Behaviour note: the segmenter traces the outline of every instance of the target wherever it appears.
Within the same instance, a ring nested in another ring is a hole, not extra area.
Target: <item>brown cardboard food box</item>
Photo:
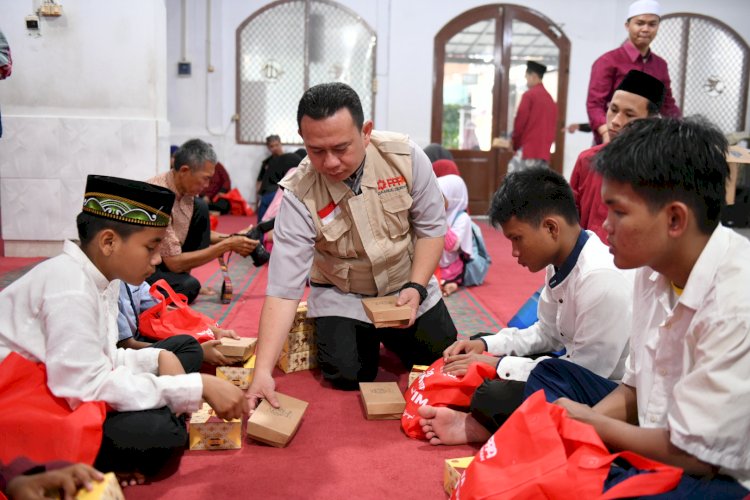
[[[429,369],[429,366],[425,365],[413,365],[411,370],[409,374],[408,383],[409,388],[415,380],[423,373]]]
[[[397,307],[395,304],[398,298],[397,296],[393,295],[394,296],[376,297],[362,299],[362,303],[366,314],[376,328],[391,327],[405,325],[409,322],[411,315],[411,308],[408,306],[403,306]]]
[[[221,344],[215,347],[225,356],[237,362],[243,362],[250,358],[254,354],[257,338],[251,338],[243,337],[239,339],[225,338],[221,338]]]
[[[316,348],[315,333],[314,329],[291,331],[288,335],[282,348],[282,353],[308,351]]]
[[[280,404],[280,409],[273,408],[265,399],[260,403],[248,420],[247,427],[247,435],[254,440],[277,447],[284,447],[291,439],[297,430],[308,405],[307,402],[276,392],[276,395]]]
[[[189,450],[211,450],[240,449],[242,444],[241,435],[242,426],[241,420],[235,419],[230,421],[224,420],[218,417],[208,403],[203,403],[202,407],[191,415],[189,427]]]
[[[243,365],[233,366],[217,366],[216,371],[216,376],[221,379],[229,381],[241,389],[244,390],[248,389],[252,381],[253,377],[256,356],[252,355]]]
[[[405,399],[396,382],[361,382],[359,386],[367,420],[400,419],[402,415],[406,405]]]
[[[307,303],[303,301],[299,303],[295,317],[290,332],[298,332],[305,331],[314,330],[314,319],[307,319]]]
[[[449,496],[451,496],[458,483],[463,472],[473,460],[474,456],[450,459],[445,459],[444,468],[443,483],[444,489]]]
[[[278,368],[279,368],[286,373],[289,373],[317,368],[317,349],[311,349],[307,351],[291,352],[282,353],[277,363]]]
[[[116,476],[113,472],[108,472],[110,473],[103,474],[104,478],[101,482],[92,481],[92,490],[89,491],[84,488],[79,489],[75,495],[75,499],[80,500],[125,500],[125,497],[118,480]]]

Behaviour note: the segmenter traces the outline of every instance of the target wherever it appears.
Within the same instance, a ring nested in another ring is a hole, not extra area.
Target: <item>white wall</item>
[[[0,197],[3,235],[6,240],[57,240],[74,235],[73,221],[87,172],[109,173],[142,179],[167,166],[167,143],[179,144],[194,136],[212,142],[234,183],[252,203],[258,166],[267,153],[264,146],[236,145],[233,118],[235,111],[235,30],[249,16],[269,2],[261,0],[111,0],[105,8],[95,0],[65,0],[63,18],[42,21],[41,38],[28,37],[22,21],[40,0],[3,1],[0,24],[11,44],[14,56],[14,75],[0,84],[0,95],[5,135],[0,141]],[[343,0],[339,2],[359,15],[378,33],[377,66],[376,128],[407,132],[422,146],[430,142],[434,36],[449,20],[476,6],[489,3],[485,0]],[[516,0],[520,4],[536,10],[563,28],[572,45],[567,116],[568,123],[586,120],[585,99],[591,65],[597,56],[619,45],[627,35],[623,26],[630,0]],[[750,41],[750,3],[745,0],[661,0],[664,12],[694,12],[717,18],[736,30],[746,41]],[[589,146],[590,135],[580,133],[566,136],[564,168],[568,175],[579,152]],[[177,77],[177,64],[182,54],[181,18],[184,4],[186,16],[185,55],[192,64],[192,77]],[[208,41],[214,72],[207,72]],[[211,32],[208,37],[207,14],[210,6]]]
[[[2,205],[2,230],[7,255],[48,255],[58,253],[61,239],[76,237],[75,216],[80,210],[86,176],[92,173],[144,179],[155,174],[159,165],[168,165],[169,126],[166,117],[166,12],[163,2],[148,0],[109,2],[105,9],[97,0],[64,1],[62,18],[41,18],[39,33],[27,33],[24,20],[37,4],[30,1],[3,2],[1,26],[10,44],[13,57],[13,75],[0,83],[3,127],[3,136],[0,140],[0,201]]]

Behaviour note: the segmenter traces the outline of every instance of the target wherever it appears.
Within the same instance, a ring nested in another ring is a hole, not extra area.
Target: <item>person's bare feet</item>
[[[141,485],[145,483],[145,476],[139,472],[116,472],[115,474],[122,488],[123,487]]]
[[[470,414],[443,407],[434,407],[426,405],[419,408],[420,424],[430,444],[435,445],[453,445],[477,442],[485,442],[491,435],[489,431],[475,420]]]
[[[443,297],[447,297],[454,293],[458,289],[458,285],[457,284],[453,282],[448,282],[450,283],[446,283],[443,287]]]
[[[200,295],[210,296],[214,296],[218,293],[215,290],[209,287],[202,287],[199,292]]]

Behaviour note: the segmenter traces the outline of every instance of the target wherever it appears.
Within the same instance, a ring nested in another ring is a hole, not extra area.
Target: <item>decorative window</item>
[[[327,0],[283,0],[272,3],[254,13],[239,26],[236,33],[237,53],[237,113],[239,117],[236,129],[236,142],[244,144],[265,144],[265,136],[278,133],[282,143],[300,143],[297,131],[296,114],[299,100],[305,90],[319,83],[339,81],[349,84],[359,94],[366,118],[373,118],[375,86],[374,82],[376,37],[374,32],[362,19],[349,9]]]
[[[668,62],[673,95],[684,116],[699,114],[704,116],[726,133],[745,130],[748,87],[748,78],[750,49],[745,41],[732,29],[717,19],[690,13],[677,13],[662,16],[658,35],[650,47]]]

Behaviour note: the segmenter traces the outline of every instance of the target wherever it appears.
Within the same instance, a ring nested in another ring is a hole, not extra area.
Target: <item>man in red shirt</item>
[[[533,61],[527,61],[526,79],[529,90],[523,94],[514,122],[514,128],[511,139],[513,151],[521,150],[521,158],[519,162],[515,157],[512,164],[513,169],[540,166],[548,166],[550,161],[550,148],[555,138],[556,133],[557,107],[554,101],[543,85],[542,80],[547,67]]]
[[[667,62],[650,51],[650,45],[657,35],[660,21],[661,9],[657,0],[639,0],[630,5],[625,26],[628,32],[628,39],[618,48],[604,54],[595,61],[592,67],[587,100],[587,108],[590,124],[596,144],[606,143],[612,138],[607,135],[607,123],[606,116],[607,108],[616,88],[630,70],[636,69],[655,77],[663,83],[666,89],[666,94],[660,110],[660,115],[681,118],[681,111],[677,106],[672,94]]]
[[[606,114],[607,135],[613,140],[627,124],[635,120],[657,115],[664,101],[665,87],[663,83],[652,76],[637,70],[630,70],[614,92]],[[599,144],[581,153],[576,162],[570,180],[579,214],[581,227],[595,232],[603,242],[607,245],[607,233],[603,226],[607,213],[607,208],[601,198],[602,177],[593,170],[593,162],[596,155],[607,144]]]

